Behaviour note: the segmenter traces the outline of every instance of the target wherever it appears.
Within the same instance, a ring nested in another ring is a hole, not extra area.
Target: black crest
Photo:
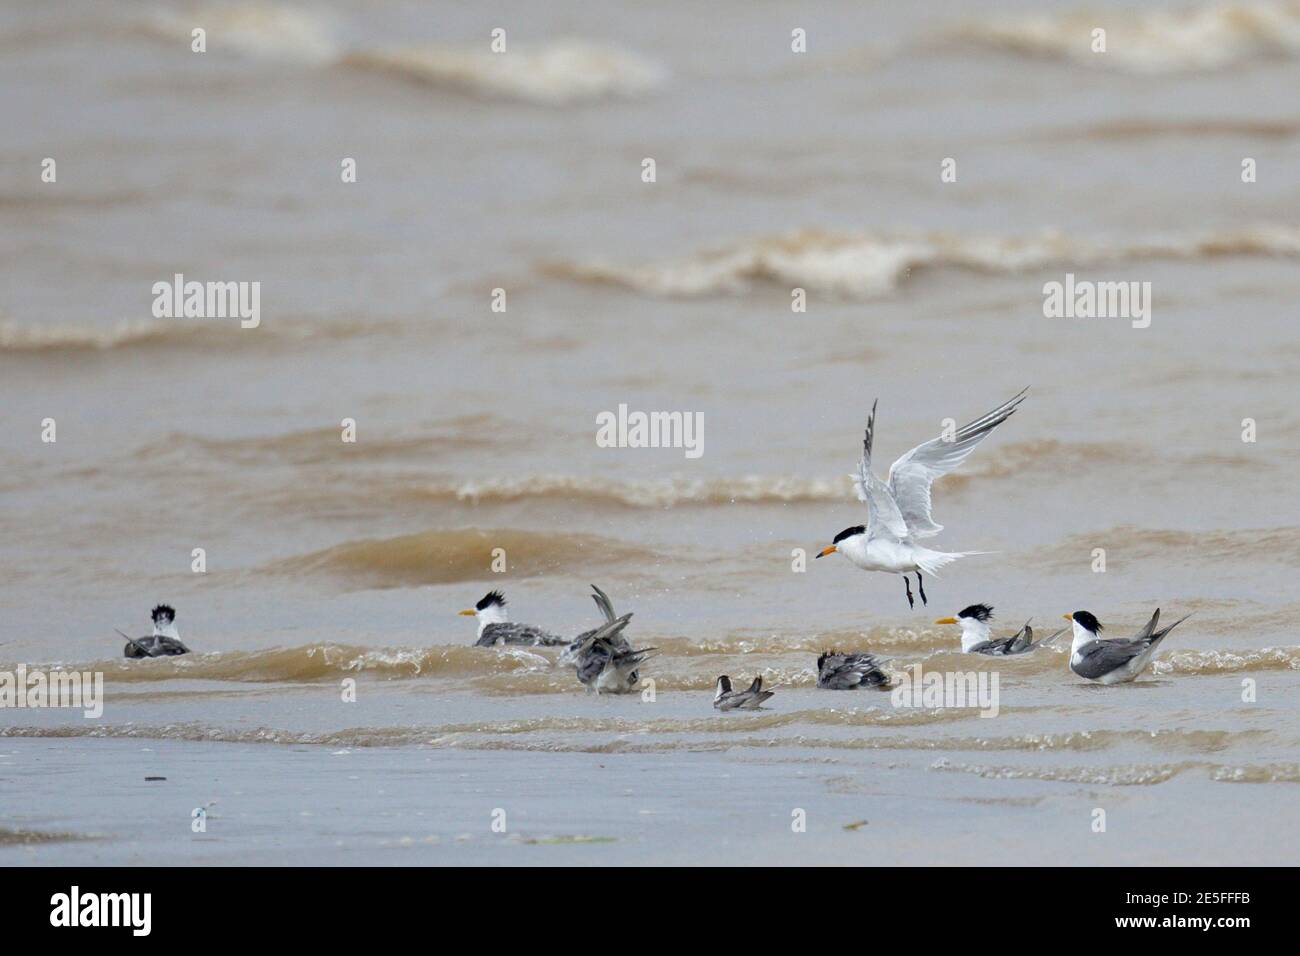
[[[723,675],[718,678],[718,682],[720,683],[723,693],[732,693],[732,686],[729,676]]]
[[[476,605],[476,610],[481,611],[493,605],[502,606],[506,606],[506,601],[502,592],[498,590],[495,590],[490,592],[479,601]]]
[[[974,604],[963,609],[957,616],[960,618],[972,618],[980,622],[987,622],[993,617],[993,607],[983,604]]]
[[[865,533],[865,526],[859,525],[851,527],[845,529],[835,536],[832,543],[837,544],[841,541],[849,537]]]
[[[1085,611],[1079,611],[1072,615],[1073,619],[1087,630],[1093,633],[1097,633],[1103,630],[1103,626],[1091,612]]]
[[[175,618],[175,610],[170,606],[161,604],[154,607],[151,613],[152,620],[156,624],[164,624],[171,623]]]
[[[819,657],[817,661],[817,668],[819,673],[820,673],[827,658],[833,655],[837,655],[839,652],[832,648],[831,650],[823,652]]]

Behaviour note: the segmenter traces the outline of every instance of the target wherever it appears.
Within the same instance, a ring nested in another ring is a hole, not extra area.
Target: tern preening
[[[817,663],[818,673],[817,686],[824,689],[841,690],[852,690],[870,688],[889,690],[889,678],[880,667],[878,659],[868,653],[853,653],[843,654],[833,650],[819,656]]]
[[[617,616],[608,595],[593,584],[593,600],[605,619],[602,625],[581,634],[565,647],[557,662],[561,664],[571,664],[579,681],[589,690],[598,693],[627,693],[635,690],[640,680],[638,668],[658,649],[652,648],[634,649],[623,633],[633,614]]]
[[[598,627],[584,632],[569,642],[558,658],[557,664],[575,664],[583,651],[602,628]],[[614,623],[617,619],[612,603],[607,594],[595,585],[590,585],[594,593],[591,596],[603,616],[605,624]],[[614,639],[626,642],[621,636],[621,629],[614,633]]]
[[[588,690],[600,693],[628,693],[635,690],[640,680],[638,668],[655,652],[657,648],[634,649],[622,634],[632,615],[628,613],[606,623],[586,637],[583,644],[574,657],[575,672],[578,679]]]
[[[723,712],[736,709],[759,710],[762,703],[774,696],[774,692],[762,690],[762,676],[756,677],[748,689],[740,691],[733,690],[730,678],[726,675],[722,675],[716,680],[713,706]]]
[[[151,636],[134,639],[120,631],[116,632],[127,640],[124,650],[124,657],[133,659],[166,656],[175,656],[189,653],[189,649],[182,643],[175,625],[175,610],[169,605],[158,605],[152,609],[153,632]]]
[[[887,481],[882,481],[871,472],[876,402],[871,409],[857,473],[852,475],[859,500],[869,507],[868,523],[844,529],[816,557],[838,552],[862,570],[903,574],[909,607],[915,607],[908,574],[915,571],[922,604],[927,603],[921,571],[935,575],[944,566],[959,558],[985,552],[939,552],[920,546],[915,540],[932,536],[944,528],[932,520],[931,485],[935,479],[956,469],[985,437],[1012,415],[1026,395],[1027,388],[1012,399],[957,431],[950,441],[942,435],[910,450],[891,465]]]
[[[479,600],[474,608],[458,611],[460,615],[475,616],[479,622],[476,646],[516,645],[551,646],[569,643],[567,639],[550,633],[536,626],[510,622],[506,608],[506,600],[500,590],[493,590]]]
[[[1073,622],[1073,638],[1069,663],[1071,670],[1082,677],[1107,685],[1132,681],[1147,667],[1159,644],[1176,626],[1186,620],[1185,616],[1166,628],[1156,630],[1160,614],[1158,607],[1145,626],[1133,638],[1103,639],[1098,636],[1103,627],[1094,615],[1086,610],[1063,616]]]
[[[974,653],[992,656],[1012,656],[1030,652],[1054,640],[1066,631],[1062,628],[1047,638],[1034,642],[1032,629],[1028,620],[1018,633],[1008,637],[993,638],[989,624],[993,614],[993,607],[983,604],[974,604],[960,611],[956,617],[946,617],[936,620],[936,624],[959,624],[961,628],[961,645],[963,653]]]

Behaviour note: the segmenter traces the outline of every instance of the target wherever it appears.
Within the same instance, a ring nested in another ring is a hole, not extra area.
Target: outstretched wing
[[[885,537],[900,541],[908,537],[908,527],[890,489],[871,472],[871,464],[876,408],[874,401],[865,432],[863,451],[856,474],[852,476],[858,498],[869,507],[869,516],[866,533],[869,539]]]
[[[1012,415],[1027,393],[1026,388],[1012,399],[985,415],[959,429],[951,441],[939,437],[914,448],[894,462],[889,471],[888,490],[911,536],[920,538],[933,536],[943,529],[932,520],[931,485],[935,479],[956,469],[991,431]]]

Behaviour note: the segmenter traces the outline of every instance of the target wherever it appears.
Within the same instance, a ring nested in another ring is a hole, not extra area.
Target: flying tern
[[[987,552],[941,552],[925,548],[915,541],[937,534],[944,527],[932,521],[931,486],[935,479],[956,469],[985,437],[1012,415],[1027,394],[1027,388],[1003,405],[957,430],[951,439],[941,436],[911,449],[891,465],[887,481],[881,481],[871,470],[876,406],[874,402],[865,433],[862,456],[853,478],[858,498],[869,507],[868,523],[843,529],[816,557],[839,553],[862,570],[902,574],[910,608],[915,605],[907,574],[915,571],[922,604],[927,603],[921,572],[937,575],[940,569],[959,558]]]

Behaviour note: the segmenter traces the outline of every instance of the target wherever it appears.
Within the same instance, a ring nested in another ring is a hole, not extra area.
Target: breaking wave
[[[1217,3],[1183,9],[1108,10],[1037,15],[969,23],[956,32],[961,39],[1020,54],[1071,62],[1102,70],[1110,69],[1137,74],[1159,74],[1211,70],[1274,58],[1291,58],[1300,53],[1300,5],[1291,0],[1275,2]],[[1100,54],[1091,50],[1092,31],[1098,27],[1106,29],[1106,51]]]
[[[510,100],[548,106],[560,106],[615,97],[633,97],[660,87],[668,74],[660,64],[614,45],[567,37],[533,47],[511,45],[506,53],[493,53],[484,42],[459,46],[435,43],[366,47],[348,45],[335,18],[318,11],[276,4],[248,2],[205,5],[191,12],[160,11],[140,23],[145,33],[188,44],[196,26],[206,29],[208,51],[233,51],[240,56],[300,66],[343,67],[393,76],[434,88],[489,99]]]
[[[243,683],[310,683],[363,675],[379,680],[454,679],[491,694],[582,693],[571,667],[557,665],[558,649],[530,647],[476,648],[469,643],[474,630],[466,625],[466,644],[441,644],[422,647],[377,647],[330,643],[199,654],[135,661],[116,659],[85,664],[62,663],[56,666],[103,672],[106,681],[126,683],[197,680]],[[1063,672],[1063,644],[1020,658],[1002,659],[966,655],[952,649],[953,636],[938,630],[872,628],[865,632],[800,636],[738,636],[703,642],[638,632],[634,644],[659,648],[644,672],[660,690],[702,691],[712,689],[717,673],[739,670],[763,676],[769,688],[812,688],[815,684],[816,654],[831,647],[868,647],[883,652],[882,667],[897,679],[919,660],[928,670],[996,670],[1009,677]],[[1203,675],[1300,669],[1300,647],[1286,646],[1244,651],[1206,650],[1166,650],[1152,665],[1153,674]],[[872,691],[850,695],[852,708],[892,708],[887,692]],[[757,726],[777,726],[790,715],[765,715]],[[904,720],[910,711],[897,713],[889,719]]]
[[[176,680],[199,680],[256,683],[314,682],[364,674],[383,680],[438,676],[458,677],[550,668],[552,661],[528,647],[484,649],[466,645],[441,645],[419,648],[375,648],[338,644],[317,644],[290,647],[275,647],[261,650],[218,652],[128,662],[121,659],[76,666],[80,670],[90,669],[102,672],[106,681],[131,683]]]
[[[136,349],[196,349],[245,347],[264,348],[270,343],[292,343],[318,339],[327,340],[347,338],[383,330],[385,323],[345,321],[316,322],[296,319],[265,322],[256,329],[242,329],[238,320],[182,319],[154,319],[123,320],[113,324],[74,322],[21,323],[9,320],[0,321],[0,356],[11,353],[61,354]]]
[[[1292,763],[1265,765],[1225,766],[1202,761],[1185,761],[1176,763],[1103,767],[1026,767],[979,765],[951,761],[941,758],[930,766],[935,770],[968,773],[991,779],[1028,779],[1108,786],[1144,786],[1162,783],[1189,770],[1205,770],[1210,779],[1217,782],[1247,783],[1300,782],[1300,764]]]
[[[1156,674],[1182,674],[1205,675],[1226,673],[1286,670],[1300,670],[1300,647],[1292,646],[1262,648],[1245,652],[1237,651],[1209,650],[1205,651],[1178,650],[1167,652],[1153,662],[1151,671]]]
[[[870,299],[894,292],[904,280],[929,269],[954,268],[992,274],[1011,274],[1054,265],[1075,268],[1144,259],[1192,259],[1234,255],[1300,256],[1300,226],[1263,225],[1217,233],[1132,240],[1090,241],[1051,231],[1036,237],[961,236],[942,232],[912,235],[833,232],[809,229],[782,235],[753,238],[710,249],[676,260],[636,265],[620,265],[599,260],[543,262],[541,268],[545,273],[583,283],[612,285],[655,296],[684,297],[747,293],[760,283],[802,287],[846,299]]]
[[[473,504],[506,502],[529,499],[553,499],[613,504],[637,508],[660,508],[678,505],[707,504],[819,502],[842,500],[852,491],[847,479],[834,480],[785,476],[748,476],[695,479],[682,477],[642,480],[619,480],[585,476],[539,475],[426,483],[408,490],[412,496],[454,500]]]
[[[141,24],[145,30],[168,39],[183,39],[188,44],[195,27],[206,30],[207,49],[212,52],[231,50],[243,56],[308,65],[325,65],[339,56],[340,46],[332,19],[321,13],[287,5],[247,2],[203,5],[187,13],[171,10],[160,10]]]
[[[380,474],[365,480],[366,502],[395,508],[436,502],[478,506],[499,505],[522,501],[564,502],[585,507],[648,509],[745,505],[780,505],[847,502],[853,499],[852,483],[847,477],[783,475],[739,475],[696,478],[681,476],[641,479],[543,473],[470,478]],[[998,458],[977,460],[960,472],[940,478],[940,493],[953,493],[983,479],[1022,475],[1029,467],[1057,468],[1064,457],[1093,464],[1122,460],[1128,449],[1112,445],[1045,440],[1007,444]],[[463,446],[519,443],[529,438],[508,423],[485,429],[444,424],[435,435],[366,438],[365,458],[434,457]],[[234,459],[260,459],[275,455],[312,462],[338,461],[338,430],[323,429],[299,435],[223,441],[206,445],[206,450]],[[295,500],[301,506],[317,499],[330,507],[346,507],[336,488],[295,488]],[[172,454],[174,445],[160,442],[155,450]],[[177,436],[175,443],[195,444]]]
[[[1143,786],[1163,783],[1185,771],[1197,768],[1214,768],[1205,762],[1190,761],[1168,764],[1115,766],[1111,767],[1030,767],[983,765],[952,761],[942,758],[930,765],[933,770],[967,773],[990,779],[1027,779],[1110,786]]]
[[[354,51],[341,60],[344,66],[392,74],[418,83],[486,98],[509,99],[552,107],[613,97],[632,97],[658,88],[665,78],[665,71],[657,64],[619,48],[575,40],[562,40],[534,50],[510,51],[507,55],[495,54],[485,49],[461,49],[432,45]]]

